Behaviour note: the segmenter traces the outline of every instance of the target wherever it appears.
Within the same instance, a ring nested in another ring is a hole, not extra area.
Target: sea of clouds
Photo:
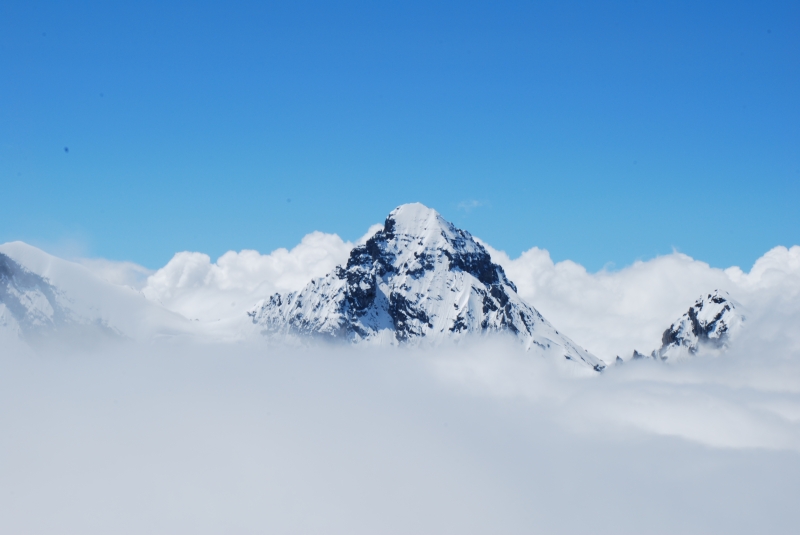
[[[795,533],[800,517],[800,355],[774,347],[734,349],[724,357],[671,365],[637,361],[587,377],[522,353],[515,344],[487,340],[426,350],[326,347],[280,349],[256,343],[196,344],[185,341],[119,345],[83,352],[55,351],[27,357],[0,354],[0,531],[7,533],[610,533]]]
[[[0,531],[12,533],[691,533],[795,533],[800,516],[800,314],[800,246],[769,250],[750,270],[713,268],[678,252],[617,270],[590,273],[573,262],[552,262],[547,251],[534,248],[515,259],[490,249],[524,297],[558,328],[604,359],[658,346],[661,332],[702,294],[716,288],[725,289],[746,308],[747,326],[726,354],[669,365],[635,360],[597,374],[530,357],[507,339],[480,339],[428,349],[312,346],[293,348],[270,346],[257,338],[218,344],[187,339],[140,343],[112,343],[81,351],[49,349],[34,355],[0,354]],[[180,253],[156,273],[133,265],[94,260],[83,264],[108,281],[135,287],[170,309],[201,320],[236,317],[269,293],[295,290],[345,261],[352,245],[331,234],[313,233],[292,250],[230,252],[215,261],[200,253]]]
[[[484,243],[495,262],[501,265],[518,289],[520,296],[539,310],[549,321],[579,344],[611,363],[617,355],[627,360],[634,349],[647,353],[660,346],[662,333],[702,295],[717,289],[728,291],[732,298],[743,305],[747,315],[760,318],[774,317],[771,335],[799,339],[795,321],[800,311],[800,246],[773,248],[756,261],[747,272],[736,266],[721,270],[677,252],[634,264],[620,270],[589,273],[583,266],[571,261],[553,262],[548,251],[534,247],[514,259]],[[205,253],[179,252],[165,266],[144,278],[145,269],[134,264],[84,260],[86,266],[111,282],[127,284],[140,290],[150,299],[189,318],[208,321],[246,317],[246,313],[258,300],[274,294],[301,290],[311,279],[323,276],[337,266],[345,263],[354,243],[344,241],[338,235],[313,232],[291,250],[281,249],[265,254],[250,250],[227,252],[214,262]],[[380,227],[375,224],[357,243],[362,243]]]

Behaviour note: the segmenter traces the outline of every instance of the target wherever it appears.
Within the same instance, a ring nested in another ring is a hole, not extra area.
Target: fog
[[[490,249],[524,297],[570,337],[613,364],[616,355],[658,347],[662,331],[704,293],[720,287],[740,302],[748,320],[724,353],[672,364],[633,360],[598,373],[523,352],[514,341],[492,338],[463,339],[460,344],[423,348],[267,345],[244,312],[269,292],[295,290],[345,259],[352,245],[331,234],[313,233],[290,251],[228,253],[215,262],[200,253],[181,253],[155,273],[134,264],[95,260],[81,262],[89,271],[15,243],[3,247],[36,273],[42,273],[87,313],[100,309],[127,341],[76,330],[70,339],[3,340],[0,355],[0,533],[457,533],[794,533],[800,521],[800,287],[800,247],[775,247],[746,272],[734,266],[723,270],[677,253],[594,274],[571,262],[553,262],[546,251],[534,248],[515,259]]]
[[[255,342],[213,345],[169,342],[109,345],[79,352],[56,350],[23,355],[3,353],[0,362],[0,529],[4,533],[580,533],[794,533],[800,517],[796,504],[800,485],[800,353],[790,338],[767,341],[752,333],[724,356],[671,365],[634,361],[599,374],[579,373],[518,351],[515,345],[492,339],[424,350],[312,346],[284,349]]]

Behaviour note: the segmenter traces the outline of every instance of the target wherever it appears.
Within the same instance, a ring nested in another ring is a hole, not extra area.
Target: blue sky
[[[292,247],[309,231],[322,230],[353,240],[398,204],[418,200],[439,210],[444,216],[513,256],[533,246],[547,248],[557,260],[569,258],[595,270],[678,250],[717,266],[748,266],[771,246],[800,244],[800,5],[796,2],[449,3],[411,2],[317,3],[5,2],[0,10],[0,242],[20,239],[49,250],[134,261],[155,269],[180,250],[203,251],[215,257],[230,249]]]

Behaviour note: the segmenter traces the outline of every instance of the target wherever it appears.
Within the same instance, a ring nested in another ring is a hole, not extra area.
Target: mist
[[[596,375],[535,358],[503,340],[482,339],[459,345],[422,349],[329,346],[277,347],[258,342],[216,344],[187,342],[120,343],[79,351],[49,349],[23,355],[4,353],[0,358],[0,531],[48,533],[532,533],[709,533],[793,533],[800,517],[795,506],[800,477],[800,352],[787,340],[766,345],[754,334],[723,356],[670,365],[634,361]]]
[[[54,285],[88,321],[40,336],[4,339],[0,356],[0,532],[17,533],[575,533],[794,533],[800,519],[796,506],[800,488],[800,246],[768,251],[747,273],[736,267],[721,270],[678,253],[595,274],[570,261],[554,263],[546,251],[534,248],[515,259],[490,249],[524,297],[558,328],[610,364],[602,373],[524,351],[513,340],[479,336],[440,346],[396,347],[333,345],[277,345],[261,336],[246,314],[258,296],[293,290],[342,261],[352,245],[333,235],[313,233],[295,248],[262,255],[253,251],[226,254],[215,262],[200,253],[181,253],[156,273],[132,264],[95,260],[74,265],[17,242],[2,249]],[[671,364],[647,360],[614,364],[616,355],[658,347],[662,331],[702,294],[717,288],[728,291],[742,306],[747,321],[725,351]],[[115,327],[98,335],[97,325]]]

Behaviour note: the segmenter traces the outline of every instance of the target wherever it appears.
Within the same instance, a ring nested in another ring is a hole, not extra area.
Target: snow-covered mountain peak
[[[527,348],[584,364],[599,370],[605,364],[555,330],[539,313],[522,300],[500,266],[493,264],[487,250],[467,232],[455,227],[434,210],[417,203],[400,206],[390,213],[383,227],[364,244],[353,249],[345,266],[337,268],[324,277],[311,281],[303,290],[285,295],[274,294],[269,300],[259,302],[249,314],[267,335],[313,336],[357,342],[396,343],[416,343],[455,339],[471,334],[506,333],[520,338]]]
[[[371,259],[379,263],[382,271],[402,272],[416,279],[426,271],[435,271],[437,267],[449,270],[460,270],[471,274],[485,284],[502,283],[511,286],[516,293],[516,288],[506,277],[502,268],[492,262],[488,252],[467,232],[457,228],[441,216],[438,212],[419,203],[404,204],[391,212],[386,219],[383,227],[364,244],[353,249],[347,263],[347,268],[368,264]]]
[[[445,246],[465,233],[447,221],[435,210],[427,207],[420,203],[410,203],[402,205],[390,212],[386,220],[384,231],[391,233],[401,239],[405,237],[421,240],[427,246]]]
[[[384,253],[391,255],[393,264],[398,267],[410,262],[409,266],[419,264],[419,257],[428,258],[433,254],[445,255],[449,257],[456,255],[485,253],[483,247],[478,244],[468,232],[459,229],[443,218],[438,212],[419,203],[404,204],[391,212],[386,219],[383,229],[375,236],[384,246]]]
[[[727,291],[715,290],[699,297],[694,304],[663,333],[661,347],[650,354],[651,358],[667,361],[681,360],[699,353],[717,353],[726,349],[730,340],[738,334],[746,319],[740,304],[732,299]],[[634,358],[643,358],[643,355],[635,351]]]
[[[406,204],[399,206],[390,212],[387,219],[393,221],[392,225],[395,231],[399,234],[411,234],[418,235],[423,229],[437,227],[441,229],[452,228],[452,225],[443,218],[437,211],[417,202]]]

